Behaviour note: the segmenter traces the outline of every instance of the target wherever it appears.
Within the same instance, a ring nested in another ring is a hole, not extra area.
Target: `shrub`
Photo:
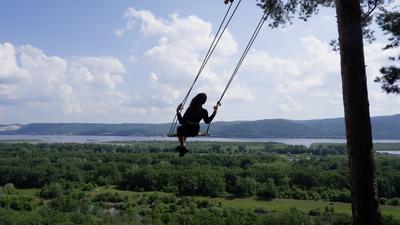
[[[398,198],[392,198],[394,199],[390,199],[388,203],[389,205],[396,206],[400,205],[400,199]]]
[[[63,193],[63,189],[59,183],[49,183],[51,184],[46,184],[40,191],[39,195],[41,198],[48,199],[52,199],[61,196]]]
[[[271,178],[269,178],[266,183],[262,184],[259,188],[257,192],[257,196],[264,199],[271,199],[275,198],[278,194],[278,191],[276,186],[274,182]]]
[[[15,184],[9,183],[7,183],[3,188],[3,193],[7,195],[10,195],[17,194],[17,191],[14,185]]]
[[[237,195],[241,197],[247,197],[255,195],[257,193],[257,189],[258,183],[255,179],[251,178],[241,178],[239,177],[235,186],[233,189],[233,194]]]
[[[32,203],[32,199],[24,197],[8,196],[3,196],[5,197],[0,197],[0,207],[3,208],[8,208],[19,211],[32,211],[33,208]]]
[[[320,210],[318,209],[313,209],[309,211],[309,215],[312,216],[320,216],[321,214]]]
[[[115,193],[107,192],[105,193],[99,194],[94,197],[93,200],[95,202],[122,202],[124,201],[124,197],[118,193]]]

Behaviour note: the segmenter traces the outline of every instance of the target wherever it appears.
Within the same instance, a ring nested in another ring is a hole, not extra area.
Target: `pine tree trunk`
[[[338,25],[341,65],[342,86],[344,105],[347,142],[352,203],[353,225],[380,225],[380,213],[378,201],[378,193],[376,181],[372,139],[368,97],[362,35],[361,22],[360,0],[336,0],[336,9]]]

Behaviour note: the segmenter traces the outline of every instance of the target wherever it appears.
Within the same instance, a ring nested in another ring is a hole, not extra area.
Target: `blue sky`
[[[99,122],[104,123],[167,122],[172,119],[175,107],[183,98],[195,74],[226,8],[222,1],[208,0],[201,1],[171,0],[125,1],[88,0],[82,1],[52,0],[3,0],[0,9],[0,123],[61,122]],[[334,9],[321,9],[320,13],[307,22],[295,21],[293,25],[274,30],[264,27],[227,94],[216,120],[251,120],[272,118],[305,119],[335,117],[343,117],[339,60],[338,53],[332,52],[328,42],[337,37]],[[206,91],[210,99],[206,105],[210,109],[218,98],[258,20],[262,13],[253,1],[244,0],[239,10],[196,87],[195,92]],[[375,116],[398,113],[399,97],[385,95],[372,80],[378,73],[380,66],[386,64],[388,55],[393,55],[395,51],[381,51],[386,39],[378,33],[378,41],[365,45],[371,114]]]

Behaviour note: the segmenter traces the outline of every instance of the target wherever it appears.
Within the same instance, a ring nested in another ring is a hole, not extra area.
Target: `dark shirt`
[[[208,112],[206,109],[202,108],[199,110],[189,107],[184,114],[183,118],[180,113],[177,114],[178,120],[180,124],[185,125],[195,125],[197,122],[197,124],[203,119],[206,124],[209,124],[214,119],[215,115],[216,114],[212,114],[209,118],[208,113]]]

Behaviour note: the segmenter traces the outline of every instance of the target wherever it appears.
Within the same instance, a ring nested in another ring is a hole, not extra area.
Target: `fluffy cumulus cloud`
[[[159,99],[159,101],[171,104],[175,104],[182,99],[195,76],[209,47],[214,37],[214,35],[211,23],[207,22],[196,16],[181,17],[175,13],[166,18],[159,18],[151,12],[146,10],[137,10],[133,8],[128,8],[123,17],[126,21],[126,26],[115,31],[116,35],[123,37],[129,30],[136,29],[145,37],[152,37],[157,39],[156,44],[145,50],[141,57],[143,62],[149,65],[152,70],[150,77],[152,87],[159,87],[151,89],[156,93],[152,94],[153,99]],[[232,66],[227,59],[237,53],[237,44],[229,30],[227,30],[221,40],[208,64],[203,71],[201,78],[195,88],[194,92],[207,91],[214,101],[222,92],[229,77]],[[226,99],[239,101],[252,99],[253,97],[249,89],[239,84],[233,86]]]
[[[167,120],[178,102],[183,98],[190,83],[193,79],[213,38],[212,24],[196,16],[181,17],[173,13],[167,18],[159,18],[149,11],[129,8],[123,16],[126,24],[123,28],[115,30],[116,36],[129,38],[128,34],[130,30],[136,29],[147,39],[156,40],[149,48],[137,54],[131,62],[135,65],[150,68],[148,72],[135,73],[128,71],[121,61],[114,57],[95,56],[87,57],[67,57],[49,56],[39,48],[30,45],[16,46],[10,43],[4,43],[0,45],[0,111],[7,115],[2,120],[19,122],[46,121],[85,121],[94,122],[98,121],[123,122],[152,121],[155,117],[158,122]],[[225,65],[228,58],[237,52],[237,44],[230,32],[226,31],[210,62],[204,70],[201,81],[195,86],[194,92],[205,91],[215,100],[222,92],[230,74]],[[254,97],[248,88],[239,84],[234,84],[225,99],[237,101],[250,100]],[[12,111],[18,111],[14,116]],[[137,44],[137,39],[132,42]]]
[[[67,63],[65,60],[58,57],[48,57],[40,50],[28,45],[16,47],[9,43],[5,43],[1,45],[0,52],[1,57],[0,62],[3,68],[0,73],[2,78],[0,82],[2,89],[0,96],[3,105],[12,104],[37,104],[57,101],[58,99],[68,95],[71,91],[71,87],[63,81],[63,75],[67,69]]]
[[[252,50],[245,64],[246,71],[254,71],[259,75],[264,84],[268,84],[269,88],[265,88],[265,96],[275,96],[269,99],[269,104],[274,106],[275,113],[284,113],[280,115],[292,116],[296,111],[299,115],[322,116],[328,107],[335,108],[332,112],[336,115],[340,115],[341,107],[340,102],[335,98],[339,97],[334,93],[341,93],[340,84],[340,70],[338,54],[332,51],[327,44],[322,42],[313,36],[307,36],[300,40],[302,47],[302,52],[297,52],[288,57],[282,58],[272,56],[265,51]],[[320,110],[320,115],[317,114]]]
[[[29,74],[24,70],[20,68],[19,67],[16,62],[16,51],[13,46],[9,43],[3,43],[5,44],[0,44],[0,83],[4,85],[6,84],[10,84],[18,82],[24,80],[29,80],[30,78]]]
[[[164,18],[160,18],[150,11],[128,8],[122,17],[126,25],[113,32],[120,38],[131,38],[130,33],[137,32],[144,38],[132,40],[135,45],[142,45],[127,61],[131,62],[126,68],[119,59],[110,56],[62,57],[47,55],[42,49],[29,45],[16,46],[11,43],[0,43],[0,113],[2,121],[11,122],[58,121],[75,122],[164,122],[173,117],[174,108],[184,97],[199,68],[215,32],[211,23],[193,15],[184,17],[174,14]],[[238,74],[224,98],[224,105],[217,119],[226,120],[274,118],[290,118],[295,119],[337,117],[343,115],[339,54],[332,51],[329,44],[309,34],[302,34],[289,40],[298,43],[294,49],[279,49],[280,53],[257,48],[251,50]],[[214,104],[222,93],[240,54],[237,43],[231,32],[227,30],[214,54],[205,68],[193,92],[206,92],[209,96],[208,107]],[[379,73],[379,68],[387,63],[387,56],[396,55],[392,50],[382,51],[384,44],[378,42],[365,46],[365,51],[371,109],[373,115],[398,113],[399,96],[387,96],[373,80]]]
[[[60,121],[66,116],[76,115],[71,117],[72,120],[79,121],[79,116],[83,116],[90,121],[95,120],[97,115],[118,115],[123,112],[144,112],[137,106],[127,106],[126,102],[133,102],[138,96],[132,97],[119,89],[123,83],[126,70],[122,63],[114,57],[83,57],[63,58],[55,56],[48,56],[40,49],[29,45],[15,46],[10,43],[2,43],[0,47],[0,93],[1,111],[9,115],[3,115],[3,119],[13,120],[17,122],[34,119],[32,115],[43,115],[36,118],[40,121],[44,121],[49,118],[43,118],[47,115],[51,115],[50,117]],[[13,112],[17,111],[20,118],[14,118]]]
[[[245,113],[253,118],[283,117],[288,118],[319,118],[343,116],[343,110],[340,71],[340,61],[339,54],[331,49],[329,44],[306,32],[303,37],[297,36],[290,40],[299,43],[295,50],[285,53],[285,57],[278,57],[271,54],[266,50],[254,49],[248,55],[238,77],[228,91],[224,100],[237,104],[249,109],[248,111],[240,110],[243,114],[240,118],[245,117]],[[157,17],[151,11],[128,8],[123,17],[126,22],[126,26],[116,31],[116,35],[123,37],[130,30],[138,31],[146,38],[151,38],[157,40],[155,44],[144,51],[138,60],[148,65],[151,71],[148,79],[152,90],[151,99],[152,104],[166,107],[171,106],[182,99],[196,72],[213,37],[213,30],[211,24],[196,16],[181,17],[173,14],[166,18]],[[239,54],[238,45],[231,33],[227,31],[195,87],[194,92],[204,92],[208,93],[212,102],[218,99],[225,87],[234,66],[235,60]],[[382,43],[375,43],[365,47],[369,89],[372,114],[378,114],[397,113],[393,108],[393,98],[386,96],[373,81],[379,69],[386,61],[387,56],[392,54],[388,51],[382,51]],[[220,118],[234,118],[228,116]]]
[[[247,72],[254,72],[258,77],[259,81],[259,85],[265,85],[264,91],[257,96],[257,100],[266,100],[268,105],[272,105],[274,109],[269,111],[272,114],[278,114],[282,117],[296,118],[296,114],[301,118],[321,118],[343,116],[343,109],[340,72],[340,58],[338,53],[332,51],[328,43],[325,43],[313,36],[307,36],[301,39],[302,48],[302,52],[294,52],[291,57],[282,58],[273,56],[264,51],[260,51],[254,50],[250,53],[245,66]],[[374,78],[379,74],[379,68],[387,62],[387,57],[394,54],[389,51],[382,51],[383,43],[375,43],[365,47],[369,93],[372,114],[377,115],[397,113],[393,106],[400,103],[398,98],[396,99],[391,96],[387,96],[380,90],[379,85],[373,82]]]

